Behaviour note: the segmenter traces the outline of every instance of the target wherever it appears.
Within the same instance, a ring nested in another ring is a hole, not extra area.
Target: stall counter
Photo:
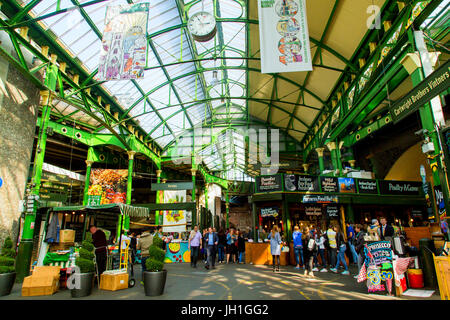
[[[256,243],[258,242],[245,242],[245,259],[246,264],[252,263],[255,265],[272,265],[273,261],[272,260],[272,256],[270,250],[270,242]],[[280,265],[284,266],[289,265],[289,253],[281,252],[280,259]]]

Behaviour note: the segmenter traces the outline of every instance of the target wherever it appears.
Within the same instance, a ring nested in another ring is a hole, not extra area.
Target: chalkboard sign
[[[284,177],[284,191],[296,192],[294,191],[301,192],[319,192],[318,181],[317,177],[313,176],[305,175],[301,175],[285,174]]]
[[[328,205],[326,208],[326,213],[327,217],[331,219],[334,218],[338,218],[339,216],[339,210],[338,206],[332,205]]]
[[[364,179],[358,179],[357,181],[359,193],[362,194],[376,194],[378,193],[377,188],[377,182],[376,180]]]
[[[334,177],[321,177],[320,180],[321,184],[322,192],[328,192],[335,193],[339,192],[339,190],[338,179]]]
[[[380,181],[380,190],[381,194],[405,195],[419,195],[422,184],[418,182],[400,181]]]
[[[256,177],[255,182],[256,188],[256,192],[267,192],[282,191],[281,176],[282,175],[272,175],[268,176],[262,176]]]
[[[320,206],[305,206],[305,212],[307,216],[318,216],[322,215],[322,207]]]

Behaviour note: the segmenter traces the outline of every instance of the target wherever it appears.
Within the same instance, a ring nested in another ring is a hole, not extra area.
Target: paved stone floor
[[[140,265],[135,265],[136,287],[114,292],[100,290],[95,287],[91,296],[79,299],[98,300],[141,300],[146,299],[159,300],[271,300],[276,299],[287,300],[425,300],[420,298],[404,297],[392,297],[375,294],[368,294],[365,284],[357,282],[353,277],[356,271],[356,266],[349,267],[352,275],[348,276],[337,274],[316,272],[314,279],[303,276],[303,270],[297,270],[292,266],[281,267],[280,272],[274,274],[270,266],[258,266],[243,264],[217,265],[216,269],[207,271],[201,263],[196,270],[191,268],[189,264],[166,264],[168,275],[164,295],[157,297],[145,297],[143,286],[139,283],[141,279]],[[52,296],[30,297],[21,297],[21,285],[16,284],[11,295],[4,297],[0,297],[0,300],[18,299],[23,300],[46,299],[50,300],[71,299],[70,292],[64,288]],[[426,300],[441,300],[437,290],[434,295]]]

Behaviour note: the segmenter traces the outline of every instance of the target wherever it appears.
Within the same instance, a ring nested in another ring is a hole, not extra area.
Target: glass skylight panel
[[[243,8],[240,4],[235,1],[231,0],[221,0],[220,3],[220,16],[223,18],[238,18],[244,16],[245,12],[245,8]]]
[[[196,70],[195,65],[194,63],[190,62],[188,63],[182,63],[175,65],[167,66],[165,67],[169,75],[172,79],[182,75],[194,72]]]

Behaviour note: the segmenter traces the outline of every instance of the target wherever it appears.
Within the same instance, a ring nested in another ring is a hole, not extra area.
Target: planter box
[[[124,289],[128,289],[129,274],[128,273],[125,273],[121,274],[102,274],[100,280],[100,289],[103,290],[115,291]]]

